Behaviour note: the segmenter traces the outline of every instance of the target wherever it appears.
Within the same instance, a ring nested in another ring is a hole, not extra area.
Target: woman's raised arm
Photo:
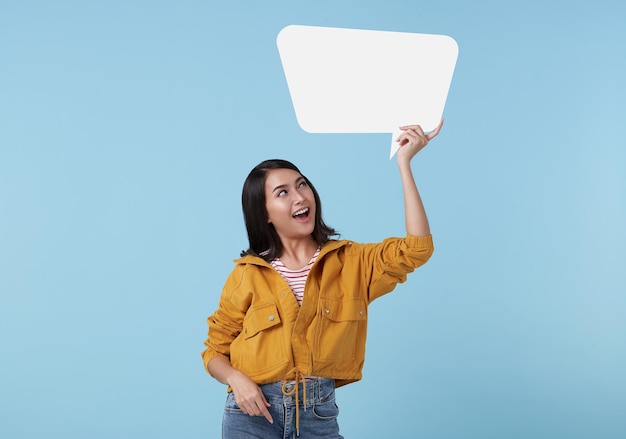
[[[412,125],[400,127],[403,133],[395,140],[399,142],[400,148],[397,154],[397,161],[400,173],[404,195],[405,215],[406,228],[407,234],[415,236],[426,236],[430,235],[430,230],[428,221],[422,201],[414,179],[410,163],[412,158],[432,140],[438,134],[442,127],[443,123],[443,118],[438,126],[431,132],[426,135],[419,125]]]

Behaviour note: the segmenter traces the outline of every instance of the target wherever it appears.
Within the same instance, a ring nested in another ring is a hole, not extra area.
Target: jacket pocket
[[[248,374],[262,372],[286,361],[283,330],[279,313],[275,304],[264,304],[250,308],[245,316],[241,334],[231,343],[231,361],[233,366]]]
[[[321,360],[350,361],[354,360],[357,348],[362,351],[365,340],[367,313],[367,308],[365,300],[356,298],[343,300],[321,299],[320,319],[318,328],[316,356]]]

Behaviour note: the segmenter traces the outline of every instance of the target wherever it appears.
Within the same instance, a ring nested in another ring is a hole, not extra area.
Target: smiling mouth
[[[309,213],[309,209],[308,207],[299,210],[292,215],[293,218],[298,219],[305,219],[308,217]]]

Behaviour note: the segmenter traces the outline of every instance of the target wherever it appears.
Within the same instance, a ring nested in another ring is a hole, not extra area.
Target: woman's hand
[[[243,413],[252,416],[264,416],[270,423],[274,423],[271,415],[267,409],[270,405],[267,401],[259,386],[245,374],[237,369],[233,368],[228,358],[222,357],[215,357],[208,362],[208,371],[220,382],[230,386],[234,394],[236,402]]]
[[[403,132],[396,140],[399,144],[400,147],[397,159],[399,163],[402,161],[409,161],[422,149],[427,145],[430,140],[437,136],[441,129],[443,124],[443,118],[437,127],[432,131],[427,134],[425,134],[420,125],[412,125],[399,127]]]
[[[259,386],[246,375],[240,371],[236,371],[229,377],[228,382],[234,393],[235,399],[237,404],[244,414],[252,416],[264,416],[270,423],[274,422],[267,408],[271,405],[267,401]]]

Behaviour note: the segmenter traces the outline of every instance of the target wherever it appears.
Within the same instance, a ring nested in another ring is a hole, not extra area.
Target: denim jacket
[[[207,319],[209,330],[202,357],[208,372],[208,362],[219,355],[230,359],[232,366],[244,373],[257,383],[262,384],[305,376],[317,376],[335,379],[337,387],[361,379],[364,361],[367,323],[367,306],[375,299],[393,290],[397,283],[405,282],[407,274],[428,261],[434,250],[432,236],[418,237],[409,235],[404,238],[389,238],[374,244],[362,244],[344,240],[331,241],[323,246],[307,278],[302,306],[299,306],[288,284],[274,268],[261,258],[248,255],[235,261],[235,267],[225,282],[217,311]]]

